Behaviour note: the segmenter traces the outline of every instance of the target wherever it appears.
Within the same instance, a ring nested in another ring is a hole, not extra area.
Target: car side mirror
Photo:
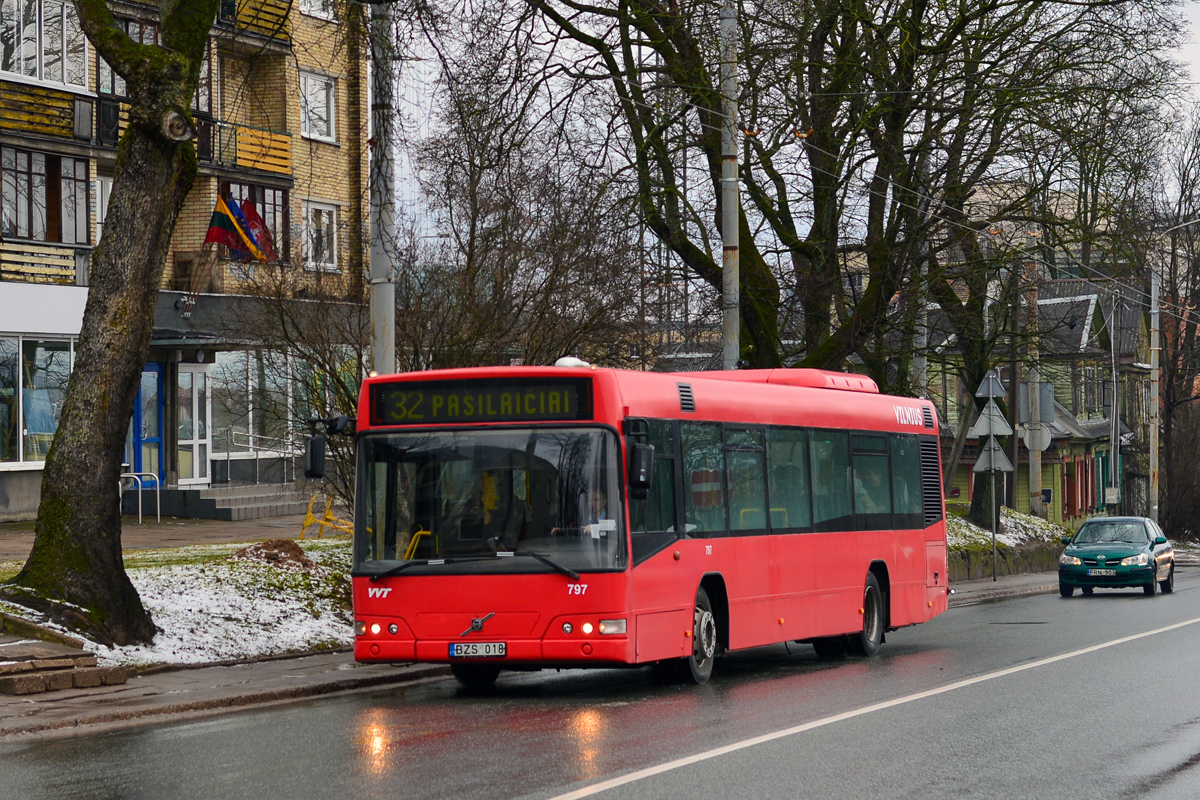
[[[635,443],[630,446],[629,465],[629,483],[631,499],[642,500],[647,499],[653,472],[654,446],[643,443]]]
[[[1167,544],[1167,538],[1163,536],[1159,536],[1154,539],[1154,544],[1157,545]]]
[[[1069,536],[1063,536],[1065,537],[1061,537],[1061,543],[1065,545],[1069,545],[1071,541],[1071,537]]]

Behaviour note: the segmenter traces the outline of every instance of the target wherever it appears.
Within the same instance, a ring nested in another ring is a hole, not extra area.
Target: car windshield
[[[1073,543],[1078,544],[1115,542],[1119,542],[1143,544],[1149,540],[1144,526],[1141,522],[1131,521],[1129,522],[1090,522],[1084,525],[1077,533]]]
[[[626,557],[617,468],[618,440],[608,429],[514,429],[369,434],[360,440],[355,546],[356,569],[377,574],[408,561],[420,562],[405,571],[474,572],[550,571],[551,567],[536,558],[495,557],[497,553],[535,553],[550,559],[555,567],[578,571],[623,568]],[[425,565],[430,559],[446,564]]]

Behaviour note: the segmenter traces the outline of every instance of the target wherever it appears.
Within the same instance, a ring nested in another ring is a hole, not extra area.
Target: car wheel
[[[1144,594],[1151,597],[1157,594],[1158,588],[1157,575],[1152,572],[1150,581],[1146,584],[1143,587]]]
[[[1081,593],[1086,596],[1092,596],[1095,588],[1088,586],[1090,587],[1080,587]]]
[[[707,683],[712,674],[718,643],[717,626],[711,603],[705,591],[701,586],[698,590],[694,606],[693,646],[691,655],[683,660],[686,666],[685,675],[692,683],[699,684]]]
[[[869,657],[877,653],[882,643],[885,621],[883,594],[875,575],[869,572],[864,590],[863,609],[863,630],[858,634],[849,636],[849,650],[854,656]]]
[[[500,672],[500,667],[485,665],[452,663],[451,667],[452,675],[466,688],[477,690],[491,689],[497,679]]]
[[[1174,588],[1174,565],[1172,561],[1166,580],[1161,581],[1159,585],[1162,593],[1167,594],[1172,593]]]
[[[1068,598],[1073,595],[1075,587],[1071,585],[1060,582],[1059,589],[1061,597]]]

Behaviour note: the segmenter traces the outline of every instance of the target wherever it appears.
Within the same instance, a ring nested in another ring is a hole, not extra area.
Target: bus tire
[[[867,576],[863,601],[863,631],[849,636],[849,650],[854,656],[867,657],[875,655],[881,646],[885,624],[885,612],[883,594],[875,575],[869,572]]]
[[[834,636],[832,637],[822,637],[813,639],[811,643],[815,650],[818,657],[823,660],[841,659],[845,654],[846,650],[846,639],[842,636]]]
[[[501,669],[497,666],[474,664],[451,663],[450,667],[454,676],[460,684],[469,689],[480,690],[489,689],[495,684]]]
[[[684,678],[697,685],[706,683],[711,677],[718,647],[718,636],[716,619],[707,593],[702,586],[697,592],[694,606],[693,621],[692,652],[690,656],[684,658]]]

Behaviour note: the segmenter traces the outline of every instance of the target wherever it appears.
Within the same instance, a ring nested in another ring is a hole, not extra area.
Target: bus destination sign
[[[480,380],[378,383],[370,387],[370,424],[375,425],[440,424],[448,423],[583,420],[592,419],[591,381],[587,379],[515,378],[506,380],[489,379]]]

